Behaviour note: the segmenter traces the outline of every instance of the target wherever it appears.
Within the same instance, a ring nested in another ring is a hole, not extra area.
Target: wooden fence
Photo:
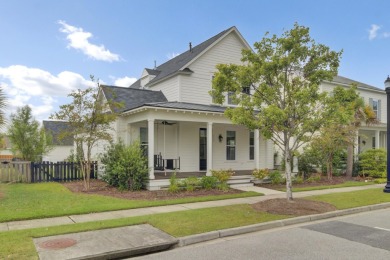
[[[67,162],[59,162],[55,163],[51,162],[2,162],[0,165],[0,182],[26,182],[30,183],[41,182],[58,182],[62,181],[65,182],[70,181],[79,180],[83,179],[82,172],[80,171],[80,167],[79,163]],[[97,178],[98,166],[97,162],[92,162],[90,175],[91,179],[93,178]]]
[[[80,170],[80,164],[75,162],[59,162],[55,163],[51,162],[40,162],[36,163],[31,163],[31,182],[50,182],[55,181],[57,182],[62,181],[64,182],[78,180],[84,179],[81,171]],[[97,178],[97,161],[91,163],[91,170],[90,175],[91,179]]]
[[[0,162],[0,182],[31,182],[31,162],[16,162],[2,161],[4,162]]]

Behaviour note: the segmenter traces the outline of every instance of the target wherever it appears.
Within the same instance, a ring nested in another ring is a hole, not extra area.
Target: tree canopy
[[[337,74],[341,52],[335,52],[325,45],[316,43],[309,35],[309,28],[295,24],[291,30],[286,31],[279,37],[275,35],[271,36],[267,33],[261,41],[254,44],[254,50],[242,50],[242,64],[217,64],[217,71],[214,76],[212,88],[210,93],[216,102],[222,105],[228,93],[237,106],[228,108],[224,114],[234,123],[243,125],[251,129],[259,129],[263,136],[271,140],[283,151],[286,168],[287,199],[292,200],[291,181],[291,168],[290,163],[294,152],[305,143],[309,141],[315,132],[323,126],[326,120],[325,101],[326,93],[320,93],[319,88],[320,83],[324,81],[331,81]]]
[[[27,105],[23,107],[17,109],[16,114],[11,114],[11,120],[9,128],[7,133],[12,144],[12,148],[11,149],[14,154],[21,157],[22,159],[30,161],[40,161],[43,155],[49,152],[52,148],[52,137],[49,133],[45,133],[43,127],[40,127],[38,121],[33,118],[31,108]]]

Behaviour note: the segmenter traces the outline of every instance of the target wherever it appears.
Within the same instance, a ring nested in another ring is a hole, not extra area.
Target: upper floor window
[[[227,131],[226,138],[226,160],[235,160],[236,142],[236,132],[234,131]]]
[[[234,95],[235,97],[235,92],[228,92],[227,96],[228,100],[228,104],[231,105],[237,105],[237,101],[236,103],[233,99]],[[244,94],[249,95],[250,93],[250,88],[248,85],[247,87],[243,87],[241,93]]]
[[[376,116],[376,119],[380,120],[381,118],[381,100],[370,98],[369,100],[369,104],[370,106],[373,110]]]

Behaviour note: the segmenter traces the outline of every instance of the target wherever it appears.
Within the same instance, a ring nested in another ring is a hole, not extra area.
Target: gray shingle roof
[[[184,65],[188,63],[196,57],[202,52],[224,35],[234,27],[231,27],[205,41],[196,46],[192,47],[191,51],[189,50],[171,59],[164,63],[159,66],[154,70],[147,69],[148,73],[157,76],[145,85],[151,85],[156,82],[164,78],[169,76],[174,73],[178,72]],[[140,87],[139,82],[136,82],[129,87],[134,88]],[[151,73],[148,71],[152,71]]]
[[[338,83],[350,85],[354,83],[355,85],[356,83],[358,87],[368,88],[368,89],[384,91],[384,89],[378,88],[364,83],[353,80],[350,79],[342,76],[335,76],[332,82],[336,83],[336,84]]]
[[[68,132],[71,131],[70,127],[68,123],[69,122],[61,121],[47,121],[43,120],[43,126],[46,132],[51,134],[53,138],[53,144],[55,145],[72,146],[73,144],[73,136],[68,135],[64,135],[64,132]]]
[[[118,108],[114,109],[116,113],[117,112],[122,112],[142,106],[146,103],[163,102],[167,102],[167,99],[161,91],[155,91],[140,89],[121,87],[101,85],[103,91],[106,98],[115,102],[122,103],[123,107]]]
[[[223,113],[226,109],[226,107],[223,107],[215,105],[207,105],[190,103],[180,102],[162,102],[160,103],[149,103],[145,104],[145,106],[156,107],[168,108],[177,109],[189,110],[200,111]]]

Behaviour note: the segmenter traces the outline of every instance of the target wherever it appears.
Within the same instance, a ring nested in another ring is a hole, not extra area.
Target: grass
[[[330,189],[347,187],[364,186],[369,185],[373,185],[376,183],[370,182],[365,182],[351,181],[347,181],[341,184],[329,185],[316,186],[304,187],[294,187],[294,184],[293,187],[293,192],[299,192],[306,191],[319,190]],[[286,191],[285,187],[284,189],[279,189],[282,191]]]
[[[73,193],[59,183],[42,183],[40,184],[11,184],[13,185],[0,184],[0,193],[3,193],[3,197],[0,201],[0,222],[30,219],[51,217],[99,212],[115,210],[138,208],[187,203],[236,198],[244,197],[258,196],[263,194],[252,192],[247,192],[236,194],[231,194],[188,198],[184,198],[168,200],[128,200],[98,195],[94,195]]]
[[[201,209],[161,214],[120,219],[76,224],[53,227],[4,232],[0,232],[0,259],[38,259],[34,245],[31,238],[94,230],[131,225],[144,223],[148,223],[176,237],[178,237],[223,229],[288,218],[286,216],[269,214],[253,210],[251,206],[247,205],[236,205],[222,207]]]
[[[363,206],[377,204],[381,203],[390,202],[390,194],[384,193],[382,187],[377,189],[370,189],[350,192],[336,193],[307,197],[306,199],[314,200],[317,201],[321,201],[329,203],[333,205],[339,209],[345,209]]]

